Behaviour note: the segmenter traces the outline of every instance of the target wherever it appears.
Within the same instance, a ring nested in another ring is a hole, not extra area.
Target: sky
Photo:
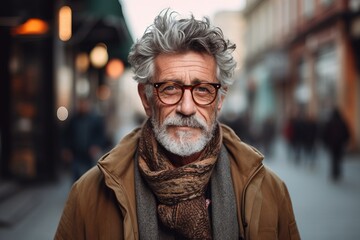
[[[119,0],[122,5],[123,13],[130,31],[134,40],[140,38],[147,26],[151,25],[156,15],[162,10],[168,7],[180,13],[186,15],[190,13],[194,14],[195,18],[201,18],[205,15],[211,19],[217,11],[232,10],[240,10],[244,4],[244,0]]]

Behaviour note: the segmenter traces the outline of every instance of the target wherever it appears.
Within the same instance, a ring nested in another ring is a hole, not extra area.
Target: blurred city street
[[[314,239],[318,240],[339,239],[345,240],[360,239],[359,225],[360,219],[360,209],[358,205],[360,201],[360,160],[358,155],[347,155],[344,162],[344,176],[340,182],[334,183],[329,180],[328,155],[318,148],[315,166],[310,167],[306,162],[295,163],[287,158],[287,149],[283,142],[280,138],[275,146],[274,156],[265,160],[265,164],[275,171],[286,183],[292,197],[294,209],[302,239],[309,240]],[[0,201],[0,239],[35,240],[47,240],[53,238],[71,183],[70,176],[64,174],[59,182],[26,188],[15,193],[10,198]]]
[[[281,139],[276,146],[276,156],[272,159],[265,160],[265,163],[279,175],[286,183],[291,196],[299,230],[303,240],[312,240],[341,239],[345,240],[360,239],[359,225],[360,221],[360,209],[359,205],[360,199],[360,156],[355,154],[345,156],[343,164],[343,177],[341,181],[335,183],[331,181],[330,175],[329,156],[323,149],[318,148],[315,165],[311,166],[308,162],[304,161],[297,164],[293,161],[287,158],[287,152]]]
[[[63,174],[57,182],[25,187],[20,189],[10,197],[3,199],[0,203],[0,239],[15,239],[19,240],[23,239],[32,240],[46,240],[53,239],[59,219],[71,185],[71,178],[70,174]],[[14,187],[11,183],[9,187]]]
[[[153,0],[150,6],[143,0],[112,0],[108,1],[86,0],[15,0],[2,2],[0,10],[0,126],[0,239],[29,240],[44,240],[53,239],[65,203],[73,181],[131,130],[142,123],[146,117],[142,100],[139,96],[137,77],[154,83],[155,70],[138,74],[128,57],[131,50],[153,22],[155,17],[167,7],[183,16],[190,12],[195,19],[209,18],[210,24],[220,28],[225,38],[237,46],[232,55],[237,64],[234,73],[217,75],[231,77],[224,82],[218,78],[227,95],[221,106],[220,121],[228,125],[246,142],[253,145],[266,155],[264,163],[284,180],[290,193],[301,237],[306,240],[360,239],[360,5],[360,0],[275,0],[175,1]],[[342,163],[342,177],[336,182],[338,168],[334,167],[331,175],[331,160],[341,159],[342,149],[345,145],[348,149]],[[324,147],[332,150],[332,159]],[[214,56],[218,65],[222,59]],[[81,158],[81,164],[73,160]],[[202,113],[197,105],[197,112]]]

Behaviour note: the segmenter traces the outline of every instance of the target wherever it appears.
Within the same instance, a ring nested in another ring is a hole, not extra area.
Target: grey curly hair
[[[214,57],[217,64],[217,78],[225,89],[234,82],[232,78],[236,66],[236,62],[233,57],[232,54],[236,46],[228,40],[224,39],[224,36],[220,28],[211,26],[208,18],[204,16],[203,20],[196,20],[192,13],[189,18],[178,19],[179,13],[165,9],[156,17],[153,24],[147,28],[143,36],[134,43],[129,53],[128,60],[131,65],[135,75],[134,78],[138,83],[146,83],[150,81],[154,74],[154,60],[159,54],[176,53],[189,51],[193,51],[210,54]]]

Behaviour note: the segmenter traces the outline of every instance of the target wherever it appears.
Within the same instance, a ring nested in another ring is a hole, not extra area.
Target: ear
[[[220,112],[221,108],[222,108],[223,102],[225,98],[225,95],[222,94],[220,97],[219,101],[218,99],[217,107],[217,111]]]
[[[151,117],[152,113],[152,110],[151,105],[148,98],[147,97],[145,91],[145,84],[139,83],[138,86],[138,93],[142,102],[142,104],[144,108],[145,112],[148,117]]]
[[[217,106],[217,110],[219,113],[222,107],[223,103],[223,102],[225,98],[227,91],[227,87],[226,87],[222,90],[224,90],[224,94],[222,94],[220,95],[220,99],[218,101]]]

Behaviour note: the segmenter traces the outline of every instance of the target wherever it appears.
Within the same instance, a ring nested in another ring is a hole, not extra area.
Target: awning
[[[99,1],[87,0],[85,4],[87,6],[83,9],[75,9],[73,16],[73,33],[72,37],[68,42],[69,45],[74,46],[77,50],[84,51],[90,51],[93,47],[99,43],[103,43],[107,45],[110,58],[111,57],[117,57],[127,64],[127,58],[130,48],[133,43],[133,40],[128,29],[126,22],[123,15],[120,3],[116,0]]]

